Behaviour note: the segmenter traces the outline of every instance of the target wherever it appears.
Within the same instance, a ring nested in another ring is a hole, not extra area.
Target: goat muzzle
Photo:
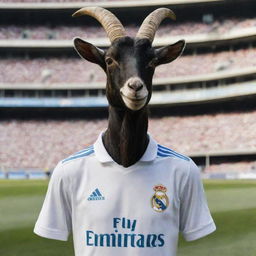
[[[134,110],[138,110],[142,108],[146,103],[148,98],[148,94],[149,94],[145,84],[144,83],[139,77],[131,77],[126,81],[124,85],[120,90],[121,95],[124,103],[129,109]]]

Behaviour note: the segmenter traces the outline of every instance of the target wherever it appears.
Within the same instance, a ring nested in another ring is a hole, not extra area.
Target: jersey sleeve
[[[69,189],[70,183],[65,179],[64,170],[60,162],[54,170],[49,183],[47,193],[40,213],[37,221],[34,228],[34,233],[38,235],[46,238],[67,241],[69,234],[71,230],[71,216],[70,187]]]
[[[180,229],[186,241],[192,241],[198,239],[207,235],[215,231],[216,227],[210,213],[207,203],[206,197],[204,191],[202,182],[200,176],[200,170],[192,160],[190,160],[190,168],[188,176],[183,189],[180,201]]]

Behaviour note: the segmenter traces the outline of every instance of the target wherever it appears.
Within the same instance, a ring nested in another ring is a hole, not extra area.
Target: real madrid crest
[[[151,199],[151,204],[153,209],[158,212],[162,212],[167,209],[167,208],[169,205],[169,200],[166,194],[167,190],[167,188],[165,186],[161,185],[157,185],[153,188],[155,192]]]

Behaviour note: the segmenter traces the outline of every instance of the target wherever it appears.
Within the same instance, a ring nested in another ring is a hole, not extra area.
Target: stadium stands
[[[204,172],[209,173],[220,173],[235,172],[240,173],[241,171],[246,172],[255,172],[256,174],[256,161],[250,161],[246,162],[238,162],[217,164],[213,164],[208,167],[204,170]]]
[[[99,26],[95,27],[86,25],[82,26],[53,26],[48,25],[42,26],[31,26],[25,25],[21,26],[15,25],[10,25],[6,26],[0,25],[0,39],[30,39],[39,40],[43,39],[54,40],[69,40],[75,37],[79,36],[85,38],[105,38],[106,34],[104,30]],[[246,28],[252,28],[256,26],[256,18],[250,18],[244,19],[235,17],[227,19],[223,18],[219,18],[210,23],[206,23],[193,21],[178,23],[170,23],[162,25],[157,32],[156,37],[164,37],[180,35],[182,36],[187,35],[194,34],[217,33],[219,34],[228,32],[232,30],[238,30]],[[138,30],[136,24],[131,25],[127,25],[126,30],[128,35],[134,36]]]
[[[105,81],[105,74],[98,66],[87,62],[77,58],[63,58],[43,58],[27,59],[9,58],[0,60],[1,83],[73,83],[86,83],[98,81]],[[207,74],[225,70],[241,69],[256,66],[256,54],[254,49],[243,49],[226,52],[224,51],[216,53],[200,54],[192,56],[190,55],[184,56],[178,59],[175,63],[160,66],[156,69],[155,76],[157,78],[168,78]]]
[[[76,152],[93,143],[96,139],[99,133],[107,127],[107,119],[101,120],[76,120],[56,121],[52,120],[44,121],[28,121],[10,120],[2,121],[0,128],[1,140],[1,145],[9,145],[0,149],[0,164],[6,167],[17,167],[26,168],[30,167],[51,168],[55,166],[57,162],[71,154]],[[180,117],[167,117],[150,119],[149,126],[149,132],[159,143],[185,154],[200,154],[204,155],[212,151],[243,151],[256,150],[255,138],[256,122],[256,111],[245,113],[227,113],[210,115],[210,114]]]

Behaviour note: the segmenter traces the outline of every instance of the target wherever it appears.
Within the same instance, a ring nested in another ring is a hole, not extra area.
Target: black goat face
[[[114,42],[110,48],[106,51],[105,57],[107,80],[107,97],[111,105],[118,107],[124,107],[134,111],[141,109],[149,102],[152,90],[152,79],[155,67],[148,65],[154,59],[154,52],[147,40],[140,40],[144,42],[136,41],[128,37],[125,37]]]
[[[101,50],[93,45],[78,38],[74,39],[75,48],[80,55],[87,60],[100,65],[107,74],[107,97],[110,104],[115,107],[127,109],[134,111],[142,109],[150,100],[152,92],[152,79],[155,67],[161,64],[169,63],[178,57],[184,49],[185,42],[182,40],[174,44],[154,50],[151,45],[154,39],[155,33],[163,19],[167,18],[176,19],[174,12],[167,8],[159,8],[150,13],[144,20],[137,33],[135,39],[128,37],[123,26],[113,13],[101,7],[84,7],[75,12],[72,16],[77,17],[83,15],[88,15],[97,19],[101,24],[105,30],[111,43],[111,47],[106,51]]]
[[[184,47],[184,41],[180,41],[173,45],[154,50],[151,46],[151,42],[147,39],[133,39],[129,37],[124,37],[114,41],[108,50],[104,51],[78,38],[74,40],[75,47],[79,55],[91,62],[95,63],[101,66],[106,73],[107,77],[107,86],[106,91],[109,104],[115,107],[122,108],[128,108],[129,110],[136,111],[147,105],[151,97],[152,91],[152,80],[155,68],[158,65],[170,62],[179,56]]]

